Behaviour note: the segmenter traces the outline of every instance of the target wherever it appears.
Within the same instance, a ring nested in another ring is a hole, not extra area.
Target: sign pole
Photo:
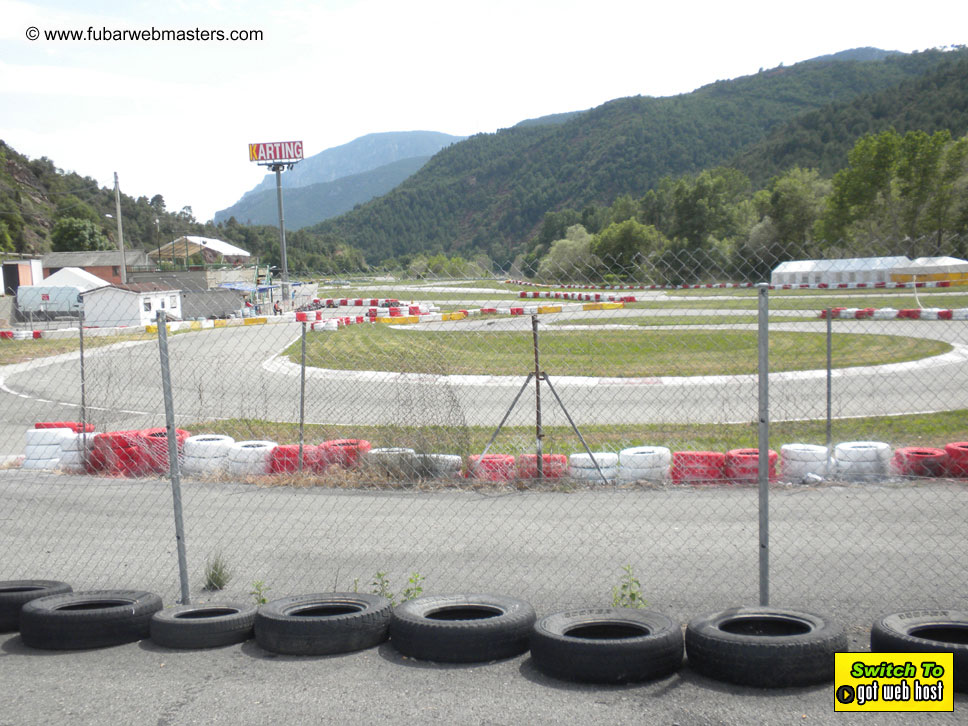
[[[284,164],[276,164],[271,167],[275,173],[276,179],[278,211],[280,234],[280,244],[282,295],[284,306],[288,306],[290,301],[289,290],[289,282],[286,241],[282,192],[281,181],[281,174]]]

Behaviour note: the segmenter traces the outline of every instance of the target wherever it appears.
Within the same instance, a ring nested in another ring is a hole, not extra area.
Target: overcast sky
[[[148,1],[77,0],[0,0],[0,139],[29,157],[47,156],[59,166],[111,186],[116,170],[124,192],[133,196],[163,194],[170,211],[189,205],[201,222],[228,206],[261,180],[264,171],[247,160],[248,142],[304,140],[306,157],[374,131],[430,130],[466,135],[508,127],[525,118],[592,107],[614,98],[633,95],[662,96],[688,92],[704,84],[855,47],[872,46],[905,52],[968,42],[968,4],[943,1],[860,3],[824,0],[809,2],[650,2],[643,0],[495,0],[472,2],[457,0],[238,0]],[[261,30],[262,41],[49,41],[44,34],[53,30],[150,29],[163,30]],[[40,38],[27,39],[34,27]]]

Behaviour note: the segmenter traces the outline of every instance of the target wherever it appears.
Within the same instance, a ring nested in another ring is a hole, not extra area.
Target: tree
[[[97,224],[89,220],[66,217],[56,222],[51,233],[52,250],[57,251],[86,251],[112,249],[112,245],[108,239],[101,231]]]
[[[6,224],[3,220],[0,220],[0,252],[15,252],[15,245],[8,228]]]
[[[568,228],[564,238],[552,242],[550,251],[540,262],[538,272],[540,278],[549,281],[583,282],[598,276],[601,268],[601,261],[591,252],[592,238],[582,225],[577,224]]]
[[[620,275],[629,275],[634,273],[647,256],[664,248],[668,241],[656,228],[650,225],[644,225],[633,219],[628,219],[619,223],[612,223],[594,238],[591,250],[610,270]]]

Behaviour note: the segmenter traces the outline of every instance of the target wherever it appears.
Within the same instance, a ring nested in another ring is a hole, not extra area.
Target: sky
[[[248,160],[248,143],[302,140],[306,157],[374,132],[428,130],[460,135],[494,132],[528,118],[594,107],[614,98],[637,95],[662,96],[686,93],[705,84],[856,47],[870,46],[905,52],[968,43],[968,4],[943,1],[861,3],[825,0],[806,3],[692,1],[662,3],[627,0],[271,0],[114,1],[110,0],[0,0],[0,139],[29,158],[46,156],[58,166],[112,187],[116,171],[122,191],[134,197],[161,194],[172,212],[189,205],[198,221],[207,221],[261,181],[264,170]],[[98,40],[105,31],[152,30],[257,31],[261,40]],[[58,30],[81,30],[82,40],[56,40],[46,34]]]

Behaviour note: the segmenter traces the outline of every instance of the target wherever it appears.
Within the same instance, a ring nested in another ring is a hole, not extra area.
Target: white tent
[[[892,270],[892,280],[899,282],[943,280],[968,280],[968,260],[945,256],[943,257],[924,257],[918,258],[905,265],[899,265]]]
[[[788,261],[781,263],[771,272],[771,285],[827,284],[831,285],[860,283],[869,284],[890,281],[889,277],[899,265],[910,264],[910,259],[904,256],[886,257],[803,260]]]
[[[40,286],[67,286],[76,287],[83,291],[100,287],[110,284],[109,282],[81,268],[75,267],[65,267],[54,273],[43,280]]]

